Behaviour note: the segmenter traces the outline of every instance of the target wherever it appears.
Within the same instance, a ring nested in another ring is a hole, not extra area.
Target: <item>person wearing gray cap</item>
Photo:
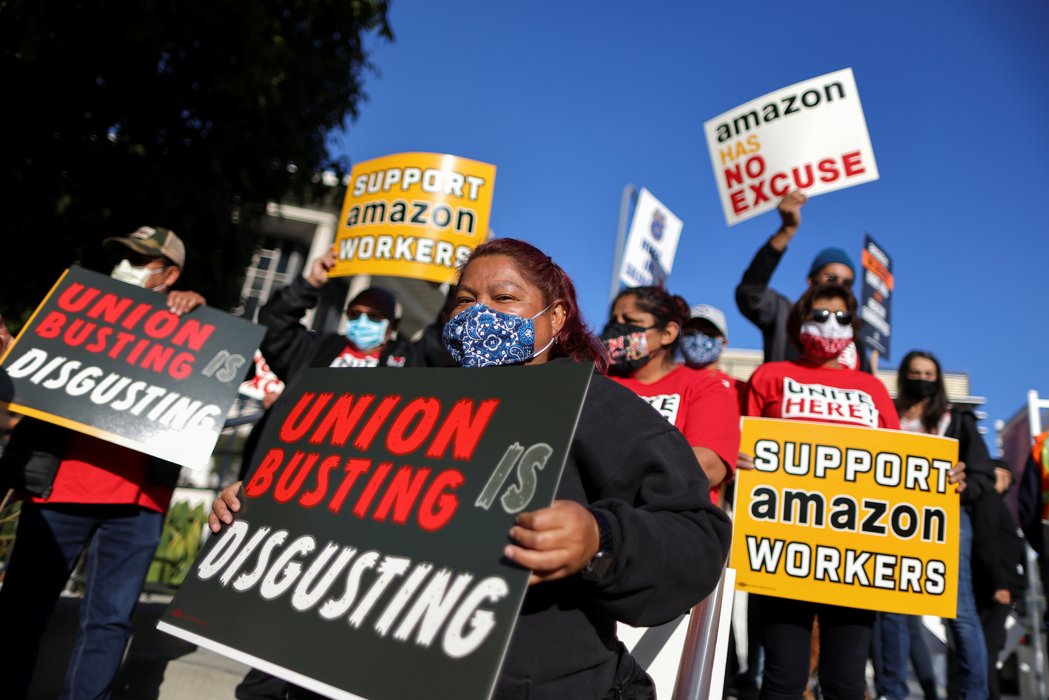
[[[793,191],[784,196],[778,207],[781,220],[781,227],[756,253],[736,289],[736,299],[738,310],[762,332],[764,361],[769,362],[798,359],[799,351],[787,340],[786,323],[794,302],[768,285],[787,247],[800,226],[802,207],[808,199],[803,192]],[[834,284],[846,287],[851,293],[857,268],[846,251],[837,247],[829,247],[820,251],[812,261],[806,280],[808,287],[818,284]],[[854,342],[838,360],[848,368],[869,370],[869,359]]]
[[[0,460],[0,484],[15,489],[22,502],[15,543],[0,590],[0,618],[4,626],[0,641],[0,673],[7,698],[23,698],[28,694],[41,640],[57,600],[85,548],[88,552],[78,630],[66,674],[63,698],[109,698],[131,631],[131,618],[161,535],[163,521],[181,467],[116,444],[27,416],[20,420]],[[205,303],[204,297],[193,291],[171,291],[185,264],[185,246],[175,233],[161,227],[142,227],[127,236],[107,238],[103,246],[120,255],[110,277],[167,295],[168,310],[180,316]]]
[[[690,318],[683,327],[679,350],[682,362],[691,369],[710,373],[741,399],[745,383],[722,371],[719,366],[721,355],[728,343],[727,324],[724,313],[716,307],[706,304],[692,306]]]
[[[185,246],[181,239],[172,231],[166,228],[145,226],[124,237],[108,237],[102,243],[108,251],[118,254],[119,259],[109,275],[114,279],[147,289],[167,293],[169,310],[179,316],[205,303],[204,297],[193,291],[180,291],[172,289],[185,266]]]

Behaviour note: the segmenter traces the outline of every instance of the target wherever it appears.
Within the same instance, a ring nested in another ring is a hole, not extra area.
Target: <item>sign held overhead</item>
[[[849,187],[878,179],[878,171],[852,70],[847,68],[786,87],[750,101],[705,122],[704,127],[720,197],[728,225],[733,225],[775,208],[780,198],[792,190],[801,190],[810,196]]]

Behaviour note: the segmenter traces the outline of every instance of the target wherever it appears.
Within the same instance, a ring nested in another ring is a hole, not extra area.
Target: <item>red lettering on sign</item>
[[[284,451],[278,448],[272,448],[265,456],[260,464],[252,474],[248,482],[244,487],[245,493],[248,497],[256,497],[266,492],[272,483],[276,469],[280,466],[283,460]]]
[[[331,455],[323,460],[318,471],[317,480],[317,485],[315,489],[304,494],[299,500],[299,504],[306,508],[311,508],[317,506],[324,498],[327,492],[330,473],[339,465],[341,458],[337,455]]]
[[[364,490],[353,509],[353,514],[360,518],[364,518],[371,503],[378,492],[380,487],[393,466],[393,462],[382,462],[374,472]]]
[[[383,521],[387,519],[392,508],[393,511],[393,522],[399,524],[406,523],[410,512],[416,501],[424,483],[429,475],[431,469],[423,468],[416,470],[404,465],[395,475],[388,486],[372,517],[377,521]]]
[[[344,469],[346,475],[336,493],[329,504],[328,509],[333,513],[339,513],[347,496],[360,475],[367,472],[370,468],[371,464],[371,460],[358,458],[349,458]]]
[[[482,401],[476,413],[471,415],[474,403],[472,399],[461,399],[455,403],[433,442],[426,452],[426,456],[432,458],[443,458],[450,443],[454,438],[453,459],[466,461],[470,460],[485,429],[500,402],[497,398]]]
[[[458,506],[459,500],[454,494],[446,491],[455,490],[464,483],[464,476],[457,470],[452,469],[445,471],[438,475],[427,491],[423,499],[417,516],[420,527],[428,531],[435,531],[445,526],[454,514]]]
[[[43,338],[53,339],[59,336],[66,320],[66,316],[60,312],[56,311],[52,311],[36,326],[36,333]]]
[[[860,162],[861,156],[859,151],[843,154],[842,159],[846,178],[867,172]]]
[[[318,396],[311,392],[304,392],[281,426],[279,436],[282,441],[290,443],[300,440],[310,429],[334,394],[330,393],[323,393]],[[316,396],[318,400],[310,406]]]
[[[738,190],[731,193],[730,197],[734,213],[738,215],[750,207],[745,200],[746,193],[745,190]]]
[[[409,453],[419,448],[422,443],[432,432],[437,420],[440,410],[440,404],[437,399],[420,397],[411,401],[401,412],[391,427],[387,439],[387,447],[391,453],[401,455]],[[407,438],[405,433],[417,416],[420,420]]]

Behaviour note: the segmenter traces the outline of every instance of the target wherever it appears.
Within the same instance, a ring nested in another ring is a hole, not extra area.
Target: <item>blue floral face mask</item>
[[[385,319],[377,320],[370,319],[367,314],[362,313],[359,317],[348,321],[345,332],[347,338],[358,350],[368,351],[377,347],[385,341],[387,330],[389,326],[389,321]]]
[[[685,362],[689,367],[698,368],[706,367],[718,360],[725,346],[724,338],[715,338],[702,333],[690,333],[682,336],[679,348],[681,354]]]
[[[443,340],[445,347],[457,365],[464,367],[484,367],[523,363],[545,352],[554,343],[554,337],[538,352],[534,351],[535,333],[534,319],[546,312],[549,306],[529,319],[497,311],[481,303],[476,303],[448,320],[443,331]]]

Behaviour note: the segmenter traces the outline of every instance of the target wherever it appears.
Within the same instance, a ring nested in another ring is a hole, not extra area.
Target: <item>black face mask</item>
[[[900,389],[902,394],[906,397],[916,401],[924,399],[929,397],[936,393],[938,382],[929,380],[903,378]]]
[[[646,334],[647,328],[632,324],[620,323],[608,323],[600,336],[610,357],[611,363],[609,373],[619,376],[629,376],[649,362],[651,357]]]

